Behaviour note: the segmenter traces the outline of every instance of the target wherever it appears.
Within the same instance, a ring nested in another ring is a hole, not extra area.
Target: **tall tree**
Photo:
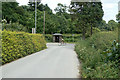
[[[119,23],[120,21],[120,10],[119,13],[116,15],[116,19]]]
[[[105,20],[100,21],[102,22],[96,27],[103,31],[106,29],[107,31],[107,24]]]
[[[29,10],[31,11],[35,11],[35,5],[36,3],[34,2],[28,2],[29,8],[30,6]],[[41,2],[37,2],[37,6],[38,9],[38,5],[39,6]]]
[[[2,5],[2,18],[7,20],[8,22],[12,20],[14,22],[16,22],[18,18],[18,14],[16,12],[18,9],[18,3],[16,2],[3,2]]]
[[[108,22],[108,26],[111,32],[113,30],[118,27],[116,26],[118,25],[117,22],[113,21],[115,20],[111,20]]]
[[[57,19],[60,25],[56,28],[58,28],[58,32],[61,33],[68,33],[70,30],[70,25],[69,25],[71,20],[70,19],[70,14],[68,12],[68,7],[67,6],[60,3],[58,3],[57,7],[54,9],[56,13],[56,15],[58,19]]]
[[[90,19],[88,20],[91,25],[91,36],[93,33],[92,31],[93,27],[96,27],[101,23],[102,19],[102,18],[104,14],[102,7],[102,3],[100,2],[90,2],[92,3],[88,3],[89,10],[87,11],[89,11]]]
[[[74,18],[72,19],[76,20],[77,25],[75,26],[79,27],[76,29],[82,30],[83,38],[84,40],[85,38],[86,31],[89,29],[90,25],[91,27],[91,36],[92,34],[92,27],[94,26],[95,27],[98,23],[102,21],[103,14],[103,10],[102,7],[101,2],[95,2],[97,3],[93,2],[71,2],[71,4],[70,9],[71,7],[70,11]]]
[[[60,14],[68,12],[67,11],[67,6],[60,3],[57,4],[58,7],[55,9],[53,9],[57,12],[56,13]]]

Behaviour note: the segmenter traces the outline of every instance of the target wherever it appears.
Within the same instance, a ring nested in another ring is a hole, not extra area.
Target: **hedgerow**
[[[3,32],[2,30],[2,64],[5,64],[18,59],[26,56],[31,54],[42,50],[46,48],[46,43],[43,36],[40,34],[33,34],[22,32],[13,32],[4,30]]]
[[[44,37],[45,35],[45,40],[48,42],[53,42],[53,39],[51,34],[45,34]]]
[[[81,39],[81,36],[83,35],[79,34],[63,34],[63,38],[65,42],[76,42]]]
[[[117,32],[102,32],[95,34],[91,37],[85,40],[81,40],[77,43],[75,47],[75,51],[76,51],[81,62],[81,74],[82,78],[120,78],[118,63],[117,64],[118,60],[118,56],[117,58],[115,57],[111,57],[115,59],[110,60],[108,57],[109,56],[102,53],[108,49],[112,49],[110,48],[115,46],[112,46],[113,41],[118,39],[118,35]],[[114,56],[114,54],[113,50],[111,54],[113,54]],[[115,54],[117,54],[116,51]]]
[[[75,35],[71,34],[64,34],[62,35],[65,42],[76,42],[81,39],[81,36],[83,35],[79,34],[73,34]],[[46,41],[49,42],[53,42],[53,36],[50,34],[46,34],[45,37]]]

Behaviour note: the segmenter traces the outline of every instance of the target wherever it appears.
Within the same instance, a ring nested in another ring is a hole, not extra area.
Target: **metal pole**
[[[120,52],[120,20],[118,22],[118,43],[119,45],[118,44],[119,54]],[[118,3],[118,14],[120,14],[120,0]],[[120,15],[118,16],[119,18],[120,19]]]
[[[118,19],[119,17],[118,22],[118,50],[119,56],[120,54],[120,19],[119,21],[120,17],[120,0],[118,3],[118,16],[119,14]],[[120,62],[120,56],[118,58],[119,63],[118,61],[119,64]],[[118,65],[119,67],[120,70],[120,65]],[[120,73],[119,74],[120,76]]]
[[[45,34],[45,10],[44,13],[44,23],[43,34]]]
[[[37,24],[37,0],[35,0],[35,32],[36,34]]]

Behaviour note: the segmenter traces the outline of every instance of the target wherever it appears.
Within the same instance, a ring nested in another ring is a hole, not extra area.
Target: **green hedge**
[[[81,36],[83,35],[79,34],[74,34],[74,36],[71,34],[64,34],[62,35],[65,42],[76,42],[81,39]],[[49,42],[53,42],[53,36],[50,34],[46,34],[45,37],[46,41]]]
[[[2,30],[14,31],[18,31],[16,32],[21,31],[28,32],[27,28],[25,27],[27,26],[24,26],[18,23],[12,23],[8,24],[3,24],[2,26]]]
[[[76,51],[81,62],[81,74],[82,78],[120,78],[119,72],[119,68],[117,64],[115,63],[117,62],[112,61],[108,60],[110,61],[105,61],[107,60],[107,56],[101,53],[105,50],[111,47],[111,45],[113,41],[113,40],[118,39],[118,35],[117,32],[101,32],[96,34],[95,34],[91,37],[85,40],[82,40],[77,43],[75,47],[75,51]]]
[[[2,63],[2,55],[1,57],[2,51],[2,44],[1,46],[2,42],[2,31],[0,29],[0,67]]]
[[[40,34],[33,34],[22,32],[12,32],[4,30],[3,32],[2,30],[2,64],[5,64],[15,60],[26,56],[31,54],[42,50],[46,48],[46,43],[43,36]]]
[[[45,35],[45,40],[48,42],[53,42],[53,38],[51,34],[45,34],[44,37]]]
[[[78,42],[76,41],[81,40],[81,36],[83,35],[79,34],[73,34],[75,35],[71,34],[63,34],[63,38],[65,41],[66,42]]]

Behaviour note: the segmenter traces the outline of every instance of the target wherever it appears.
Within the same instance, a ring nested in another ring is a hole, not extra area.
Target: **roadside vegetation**
[[[37,52],[38,52],[46,48],[46,42],[43,35],[39,34],[33,34],[22,32],[13,32],[4,30],[3,32],[2,30],[2,64],[5,64],[18,59],[34,53]]]
[[[81,30],[82,34],[82,40],[80,40],[76,43],[75,50],[77,52],[79,60],[81,61],[81,71],[80,69],[81,77],[84,78],[120,78],[119,69],[120,71],[120,63],[119,65],[120,59],[118,39],[118,32],[119,24],[113,20],[110,20],[107,24],[102,18],[104,14],[102,7],[102,3],[100,2],[97,3],[91,2],[92,3],[86,2],[81,3],[73,2],[71,4],[71,9],[73,21],[77,27],[77,30]],[[94,28],[98,30],[99,28],[99,31],[95,32],[94,34],[93,29]],[[116,16],[117,20],[120,20],[119,17],[119,15]],[[89,35],[87,38],[86,35]]]
[[[82,76],[82,78],[120,78],[119,69],[120,63],[119,65],[120,58],[120,54],[118,52],[118,36],[117,29],[116,31],[104,32],[100,32],[93,35],[89,38],[88,38],[85,40],[81,40],[76,44],[75,49],[75,50],[77,53],[81,63],[81,71],[80,69]]]

